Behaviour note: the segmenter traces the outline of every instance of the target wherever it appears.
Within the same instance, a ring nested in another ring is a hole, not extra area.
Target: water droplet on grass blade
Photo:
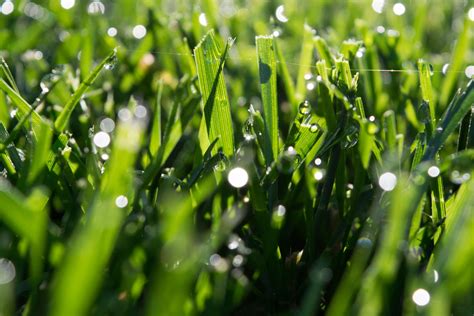
[[[443,65],[442,70],[442,74],[445,75],[447,74],[450,64],[447,63]]]
[[[439,176],[440,172],[440,169],[436,166],[431,166],[428,170],[427,172],[429,176],[434,178],[435,177]]]
[[[210,256],[209,261],[210,265],[218,272],[226,272],[228,269],[228,264],[226,260],[222,258],[219,254],[214,254]]]
[[[206,13],[201,13],[199,16],[198,21],[199,19],[199,23],[203,26],[208,26],[208,23],[207,18],[205,14]]]
[[[236,167],[231,170],[228,175],[228,181],[233,187],[237,188],[241,188],[245,186],[248,182],[249,178],[248,174],[246,170],[240,167]]]
[[[393,6],[393,11],[395,15],[399,16],[403,15],[406,11],[406,10],[405,6],[401,3],[395,3]]]
[[[101,131],[94,135],[93,141],[96,146],[100,148],[104,148],[108,146],[110,143],[110,135],[105,132]]]
[[[66,10],[68,10],[74,7],[75,5],[75,0],[61,0],[61,7]]]
[[[0,9],[0,12],[5,15],[10,15],[14,10],[14,4],[10,0],[6,0],[2,5]]]
[[[473,7],[469,9],[468,14],[468,18],[472,21],[474,21],[474,7]]]
[[[312,124],[310,127],[310,132],[314,133],[318,131],[319,129],[319,125],[317,124]]]
[[[105,13],[105,5],[100,1],[94,1],[90,3],[87,10],[90,15],[101,15]]]
[[[299,113],[302,115],[306,115],[310,113],[311,111],[310,105],[308,101],[303,101],[299,106]]]
[[[472,79],[474,76],[474,65],[471,65],[467,66],[465,70],[465,74],[468,79]]]
[[[385,3],[385,1],[383,0],[373,0],[372,3],[372,8],[376,13],[381,14],[383,10]]]
[[[110,118],[104,118],[100,123],[100,129],[105,132],[107,133],[111,133],[115,128],[115,122]]]
[[[385,172],[387,173],[383,173],[379,178],[378,182],[380,187],[385,191],[392,191],[395,187],[397,182],[397,178],[396,175],[390,172]]]
[[[9,260],[5,258],[0,258],[0,284],[7,284],[11,282],[15,278],[16,274],[16,270],[14,264]]]
[[[420,288],[413,293],[412,298],[416,305],[421,306],[426,306],[430,301],[430,296],[429,292],[424,289]]]
[[[278,21],[285,23],[288,22],[289,19],[285,16],[284,11],[285,9],[283,5],[281,5],[276,8],[275,15]]]
[[[118,32],[117,28],[113,27],[109,27],[111,28],[108,28],[107,33],[107,35],[111,37],[115,37],[118,33]]]
[[[143,25],[135,25],[132,31],[132,35],[137,39],[142,39],[147,34],[147,30],[145,26]]]
[[[117,197],[115,201],[116,206],[120,208],[125,208],[128,204],[128,200],[126,196],[122,195],[121,195]]]

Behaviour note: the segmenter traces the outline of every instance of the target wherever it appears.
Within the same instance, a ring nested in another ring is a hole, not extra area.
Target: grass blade
[[[69,119],[75,107],[79,102],[84,94],[87,90],[95,81],[104,67],[106,67],[106,65],[115,63],[116,55],[117,51],[115,48],[105,59],[90,72],[86,79],[80,84],[78,88],[69,99],[64,108],[60,114],[57,118],[54,124],[55,129],[59,132],[64,131],[69,121]]]
[[[265,125],[266,140],[264,150],[267,166],[276,160],[279,151],[278,140],[278,107],[276,83],[276,60],[275,55],[274,40],[273,36],[257,36],[256,39],[257,53],[260,83],[263,107],[263,114]]]
[[[214,30],[210,30],[194,50],[195,59],[202,97],[202,103],[209,141],[211,144],[217,137],[219,139],[213,151],[214,155],[221,148],[227,157],[233,156],[234,150],[234,140],[230,106],[224,79],[223,70],[224,62],[231,42],[228,42],[222,54],[214,34]]]
[[[133,180],[133,174],[132,170],[142,137],[143,127],[141,123],[132,120],[122,121],[118,128],[109,164],[104,174],[100,189],[97,193],[90,207],[89,216],[85,225],[80,228],[72,238],[69,250],[66,254],[60,270],[57,272],[53,288],[51,307],[51,315],[86,315],[102,283],[103,273],[114,247],[117,236],[126,213],[124,208],[132,197],[126,195],[132,192]]]

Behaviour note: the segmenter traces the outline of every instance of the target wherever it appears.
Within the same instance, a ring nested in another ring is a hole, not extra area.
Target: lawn
[[[473,315],[474,305],[474,2],[459,0],[374,1],[354,0],[254,0],[150,1],[0,0],[0,315],[343,315]]]

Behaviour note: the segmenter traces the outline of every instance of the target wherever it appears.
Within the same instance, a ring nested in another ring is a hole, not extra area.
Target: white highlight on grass
[[[285,216],[286,212],[286,208],[282,205],[278,205],[276,208],[275,213],[275,215],[281,217]]]
[[[449,63],[447,63],[443,65],[442,70],[442,72],[445,76],[447,73],[450,65],[449,64]]]
[[[0,12],[4,14],[4,15],[8,15],[12,13],[14,10],[14,4],[9,0],[7,0],[2,4]]]
[[[229,172],[228,177],[228,181],[233,187],[237,188],[241,188],[245,186],[248,182],[249,178],[248,174],[246,170],[240,167],[236,167]]]
[[[377,13],[380,14],[382,13],[385,3],[385,1],[383,0],[373,0],[372,5],[371,5],[373,10]]]
[[[100,129],[105,132],[107,133],[111,133],[115,128],[115,122],[110,118],[104,118],[100,123]]]
[[[137,39],[142,39],[147,34],[147,30],[146,27],[140,24],[135,26],[134,27],[132,31],[132,35]]]
[[[146,117],[147,115],[147,111],[146,107],[142,105],[138,105],[135,110],[135,116],[138,118],[142,119]]]
[[[473,7],[469,9],[468,14],[468,18],[472,21],[474,21],[474,7]]]
[[[100,1],[94,1],[90,3],[88,7],[88,13],[92,15],[97,15],[106,13],[105,12],[105,5]]]
[[[428,170],[428,172],[427,170],[429,176],[434,178],[435,177],[439,176],[440,172],[440,169],[436,166],[431,166]]]
[[[93,141],[96,146],[100,148],[104,148],[108,146],[110,143],[110,137],[108,133],[101,131],[94,135]]]
[[[74,7],[75,5],[75,0],[61,0],[60,4],[63,9],[68,10]]]
[[[392,191],[395,187],[397,182],[397,178],[396,175],[390,172],[386,172],[381,175],[378,182],[380,187],[385,191]]]
[[[122,208],[126,207],[128,204],[128,200],[126,196],[122,195],[121,195],[116,198],[115,203],[117,207]]]
[[[108,36],[113,37],[114,37],[118,34],[118,30],[114,27],[109,27],[111,28],[108,28],[107,32]]]
[[[406,10],[405,6],[401,3],[395,3],[393,6],[393,11],[395,15],[399,16],[403,15],[406,11]]]
[[[434,281],[436,284],[439,280],[439,274],[437,270],[433,270],[434,276]]]
[[[207,18],[205,14],[206,13],[201,13],[199,16],[198,21],[199,19],[199,23],[203,26],[208,26],[208,23]]]
[[[0,258],[0,284],[7,284],[9,283],[15,278],[16,274],[16,270],[14,264],[9,260],[5,258]]]
[[[275,13],[276,18],[281,22],[285,23],[288,22],[289,19],[284,15],[284,7],[285,6],[281,5],[277,7]]]
[[[474,65],[471,65],[467,66],[465,70],[465,75],[468,77],[466,78],[472,79],[470,78],[474,77]]]
[[[430,301],[430,296],[429,292],[424,289],[420,288],[413,293],[412,298],[416,305],[421,306],[426,306]]]

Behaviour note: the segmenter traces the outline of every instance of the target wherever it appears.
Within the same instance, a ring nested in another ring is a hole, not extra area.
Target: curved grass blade
[[[114,49],[100,64],[95,67],[93,71],[89,74],[87,78],[82,82],[78,88],[73,94],[66,104],[64,108],[56,120],[54,124],[55,129],[59,132],[64,131],[69,121],[69,119],[75,107],[81,99],[83,95],[87,90],[95,81],[104,67],[106,67],[106,65],[114,63],[116,58],[117,49]]]

